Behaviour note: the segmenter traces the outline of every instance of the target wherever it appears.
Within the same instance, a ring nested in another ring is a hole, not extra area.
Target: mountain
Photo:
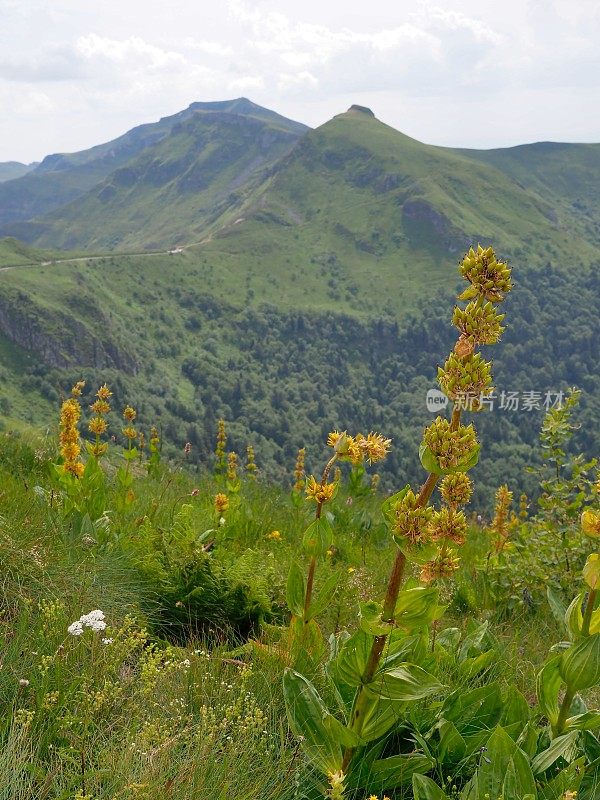
[[[275,113],[254,104],[244,97],[235,100],[212,103],[193,103],[185,110],[156,122],[136,127],[114,140],[77,153],[62,153],[46,156],[40,164],[23,177],[0,184],[0,227],[5,235],[14,235],[28,242],[41,237],[44,229],[39,230],[36,225],[22,224],[75,201],[91,189],[102,184],[96,191],[106,190],[102,199],[107,200],[113,188],[118,188],[132,179],[132,174],[118,171],[147,149],[158,143],[172,132],[175,127],[178,131],[186,121],[203,117],[214,122],[213,134],[218,138],[218,118],[232,116],[249,124],[262,122],[271,124],[274,128],[294,132],[299,135],[305,130],[305,126],[286,119]],[[115,173],[115,184],[104,180]]]
[[[10,228],[10,233],[38,246],[86,249],[147,250],[226,236],[252,256],[257,239],[269,242],[278,257],[283,246],[291,263],[310,253],[318,262],[333,255],[342,260],[351,285],[355,263],[358,281],[366,279],[361,266],[365,251],[377,257],[385,271],[398,273],[397,262],[416,259],[427,265],[428,279],[442,280],[447,256],[461,251],[470,241],[494,239],[509,256],[539,263],[557,258],[564,262],[574,252],[589,264],[600,240],[600,157],[600,145],[549,145],[545,143],[493,151],[472,151],[430,146],[410,138],[377,120],[370,111],[356,106],[312,132],[281,117],[259,116],[249,101],[235,101],[243,105],[223,109],[220,104],[194,104],[168,135],[107,176],[74,203],[64,206],[27,225]],[[538,244],[529,254],[523,244],[534,236]],[[260,259],[266,255],[259,245]]]
[[[14,161],[10,161],[8,162],[0,162],[0,183],[18,178],[29,172],[37,166],[37,163],[25,164]]]
[[[541,200],[550,197],[558,215],[564,218],[574,216],[583,234],[597,240],[600,232],[600,144],[575,144],[551,142],[540,142],[516,147],[480,151],[472,150],[463,150],[459,152],[486,165],[492,166],[501,171],[532,194],[537,195]]]
[[[497,391],[556,393],[575,383],[584,390],[577,446],[590,455],[600,450],[600,340],[597,317],[600,280],[594,194],[599,169],[593,144],[549,147],[543,143],[504,151],[463,151],[422,144],[381,123],[366,109],[353,108],[303,136],[270,119],[246,120],[228,111],[200,109],[127,165],[132,184],[105,179],[77,203],[60,210],[44,231],[48,241],[96,250],[102,242],[139,251],[138,255],[81,256],[0,272],[0,375],[5,399],[0,410],[8,421],[44,422],[66,386],[83,376],[92,386],[107,379],[113,388],[116,408],[129,401],[137,405],[141,425],[161,423],[166,450],[175,456],[188,440],[199,463],[209,463],[217,418],[228,420],[230,447],[240,453],[253,442],[264,474],[281,480],[289,477],[297,447],[308,446],[310,470],[318,471],[328,428],[377,429],[394,438],[394,451],[382,469],[384,485],[397,486],[422,475],[416,455],[422,428],[431,418],[424,399],[453,340],[449,319],[458,279],[455,266],[469,243],[491,243],[514,266],[515,290],[505,303],[507,332],[493,353]],[[484,449],[476,474],[481,508],[502,481],[531,492],[534,486],[522,469],[535,458],[535,445],[544,410],[478,414]],[[283,153],[273,162],[261,147],[266,135]],[[145,247],[185,245],[179,253],[141,252]],[[97,194],[109,185],[115,190],[103,205]],[[237,174],[245,180],[231,190]]]
[[[255,297],[269,300],[276,290],[278,306],[293,309],[305,306],[309,296],[311,308],[331,308],[365,316],[384,313],[402,318],[426,288],[447,287],[450,267],[472,242],[493,241],[501,252],[524,270],[549,264],[596,263],[600,237],[590,217],[584,214],[562,193],[558,178],[546,191],[522,174],[518,177],[491,163],[481,163],[481,153],[429,146],[403,135],[360,109],[353,108],[306,134],[257,190],[236,208],[234,224],[226,217],[216,221],[211,238],[202,247],[205,260],[219,265],[217,280],[231,287],[226,295],[243,301],[247,284]],[[600,157],[579,178],[580,193],[587,197],[600,183]],[[532,146],[534,168],[543,175],[539,162],[545,146]],[[561,168],[567,174],[575,157],[569,148]],[[378,293],[373,293],[373,279],[377,279]],[[238,274],[241,262],[244,278]]]
[[[245,101],[230,103],[193,104],[183,119],[173,125],[169,134],[115,171],[77,200],[46,215],[41,219],[15,230],[36,245],[96,249],[147,249],[166,248],[181,241],[189,242],[205,237],[215,219],[234,221],[238,210],[256,187],[261,184],[277,162],[291,150],[307,128]]]

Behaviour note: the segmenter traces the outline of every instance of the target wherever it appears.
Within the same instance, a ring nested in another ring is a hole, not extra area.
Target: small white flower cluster
[[[73,636],[78,636],[82,635],[85,627],[89,627],[95,632],[99,632],[106,629],[106,623],[104,620],[104,613],[100,610],[97,609],[81,616],[80,619],[68,626],[68,633]]]

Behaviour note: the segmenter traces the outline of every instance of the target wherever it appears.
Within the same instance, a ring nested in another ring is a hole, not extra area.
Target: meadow
[[[191,441],[167,457],[159,421],[117,401],[109,384],[78,381],[61,399],[59,416],[43,436],[26,429],[4,431],[0,449],[1,498],[0,539],[0,799],[7,800],[142,798],[243,798],[363,800],[595,800],[600,794],[600,713],[593,709],[600,694],[600,556],[592,551],[600,532],[598,465],[576,452],[580,391],[573,389],[543,420],[531,475],[537,489],[535,499],[501,484],[489,499],[495,511],[486,521],[470,508],[474,487],[468,472],[476,465],[481,445],[477,431],[481,398],[492,392],[490,365],[477,349],[498,343],[505,323],[500,304],[512,287],[510,271],[488,247],[465,255],[458,271],[467,284],[451,317],[458,336],[437,380],[452,402],[451,410],[422,429],[420,481],[382,491],[378,472],[395,448],[385,433],[330,430],[324,437],[325,459],[316,468],[317,457],[300,447],[279,486],[266,479],[251,441],[233,453],[225,419],[212,432],[215,453],[203,463],[194,460]]]

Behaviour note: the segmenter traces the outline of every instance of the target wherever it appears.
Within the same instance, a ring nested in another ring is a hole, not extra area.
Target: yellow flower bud
[[[581,526],[584,533],[593,538],[600,538],[600,515],[588,509],[581,514]]]
[[[592,589],[597,589],[600,585],[600,554],[594,553],[589,555],[583,570],[583,577],[588,586]]]

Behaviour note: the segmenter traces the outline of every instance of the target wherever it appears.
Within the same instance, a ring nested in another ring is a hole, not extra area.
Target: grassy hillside
[[[240,453],[253,441],[262,469],[273,479],[287,481],[297,449],[307,445],[310,463],[319,458],[326,429],[366,427],[381,429],[396,442],[393,456],[383,466],[385,486],[401,477],[413,480],[420,468],[416,454],[420,429],[432,419],[424,404],[427,390],[435,385],[435,370],[450,345],[451,328],[439,319],[438,309],[451,302],[450,292],[439,294],[422,288],[412,309],[374,312],[378,295],[396,298],[403,289],[377,273],[376,260],[370,261],[373,285],[361,310],[355,308],[362,296],[328,295],[331,272],[321,268],[311,282],[290,280],[288,293],[281,278],[272,279],[270,294],[262,295],[264,276],[258,281],[242,260],[220,263],[201,251],[196,255],[119,257],[7,271],[0,274],[0,322],[3,332],[4,415],[40,425],[69,383],[83,377],[92,382],[111,381],[118,403],[124,404],[133,394],[147,417],[159,420],[175,452],[190,440],[194,446],[193,460],[208,458],[218,417],[230,422],[231,447]],[[508,329],[494,359],[497,391],[556,391],[575,383],[584,390],[580,447],[591,456],[599,450],[600,388],[595,364],[600,357],[595,310],[600,296],[597,271],[583,270],[574,275],[557,267],[516,271],[517,287],[506,305]],[[476,472],[481,490],[476,499],[483,511],[494,488],[504,481],[531,492],[533,486],[521,467],[533,460],[542,409],[528,411],[495,411],[477,420],[489,441]],[[575,304],[580,308],[576,321],[571,313]]]
[[[84,200],[57,211],[27,236],[39,244],[72,247],[151,248],[204,238],[207,233],[229,237],[224,252],[268,255],[269,245],[298,268],[306,255],[321,261],[338,258],[342,275],[366,253],[377,257],[381,271],[398,271],[398,262],[421,262],[435,282],[444,264],[473,240],[495,240],[509,257],[533,264],[574,259],[589,264],[594,258],[599,236],[592,214],[581,207],[596,207],[599,165],[594,145],[534,146],[498,151],[462,151],[425,145],[407,137],[360,110],[350,110],[303,137],[292,153],[278,163],[260,186],[258,169],[285,154],[283,145],[268,154],[257,130],[230,131],[215,149],[212,131],[205,131],[203,123],[219,112],[204,110],[169,138],[94,188]],[[268,130],[288,131],[284,122],[267,120]],[[236,163],[243,148],[248,149],[248,160]],[[522,243],[535,239],[535,246],[526,249]]]
[[[59,253],[53,250],[44,250],[29,246],[18,240],[12,237],[0,238],[0,268],[18,266],[26,264],[40,264],[48,262],[57,257],[65,257],[64,253]]]
[[[7,162],[0,162],[0,183],[20,177],[32,170],[37,164],[34,163],[30,164],[24,164],[20,162],[12,161]]]
[[[30,242],[45,231],[44,225],[39,231],[36,225],[28,222],[66,204],[81,196],[150,147],[169,135],[173,128],[202,113],[206,115],[232,114],[240,118],[267,121],[274,126],[296,132],[298,136],[305,130],[305,126],[282,117],[274,112],[257,106],[244,98],[216,103],[193,103],[187,109],[153,123],[137,126],[116,139],[76,153],[59,153],[48,156],[28,174],[0,185],[0,231],[5,235],[15,235]],[[53,246],[63,246],[57,236]]]
[[[104,249],[154,249],[205,238],[216,218],[233,220],[244,200],[279,159],[288,153],[298,139],[298,125],[281,118],[241,113],[236,109],[229,111],[196,108],[190,117],[174,125],[169,135],[111,174],[91,191],[73,203],[48,215],[33,227],[36,244],[47,245],[51,242],[60,247]]]
[[[597,242],[600,219],[600,194],[599,183],[600,161],[600,144],[575,144],[548,142],[541,142],[509,148],[481,151],[469,150],[461,151],[465,156],[497,168],[542,199],[552,197],[552,203],[555,207],[555,218],[557,223],[571,216],[576,216],[582,226],[582,233]]]

